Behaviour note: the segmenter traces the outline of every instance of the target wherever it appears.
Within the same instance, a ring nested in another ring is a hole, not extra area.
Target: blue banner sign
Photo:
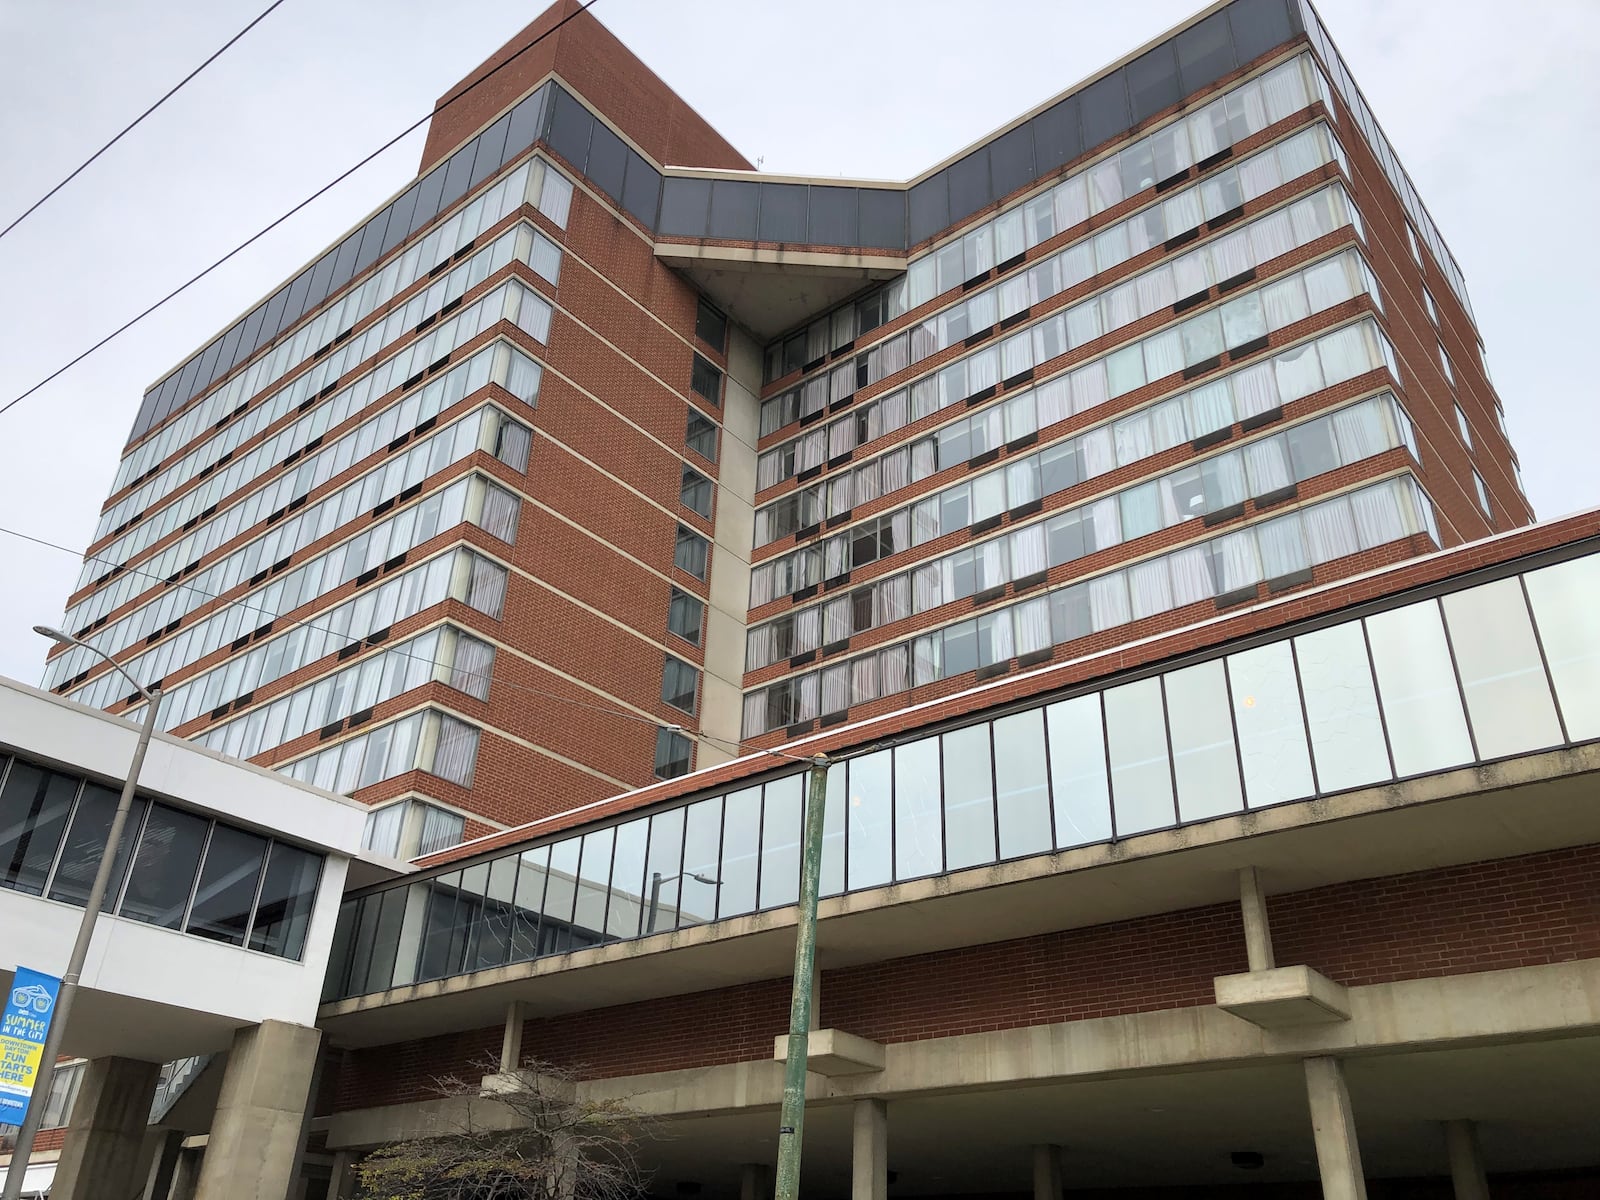
[[[0,1124],[21,1125],[26,1114],[41,1060],[42,1050],[54,1013],[60,986],[60,979],[19,966],[12,981],[0,1021]]]

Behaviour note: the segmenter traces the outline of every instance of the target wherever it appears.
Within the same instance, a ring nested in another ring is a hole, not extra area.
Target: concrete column
[[[1308,1097],[1324,1200],[1366,1200],[1367,1194],[1352,1111],[1341,1062],[1334,1057],[1315,1057],[1304,1060]]]
[[[1063,1193],[1063,1181],[1061,1157],[1063,1149],[1058,1145],[1034,1145],[1033,1150],[1033,1200],[1061,1200]]]
[[[144,1200],[168,1200],[171,1191],[173,1177],[180,1156],[185,1135],[181,1130],[152,1130],[156,1138],[156,1147],[152,1156],[146,1185],[142,1195]]]
[[[887,1160],[887,1102],[878,1099],[865,1098],[854,1101],[853,1123],[852,1200],[887,1200],[888,1173]]]
[[[352,1152],[340,1150],[335,1153],[325,1200],[351,1200],[355,1193],[358,1181],[355,1173],[356,1157]]]
[[[53,1200],[93,1200],[110,1195],[140,1196],[146,1183],[145,1148],[148,1118],[160,1072],[159,1064],[116,1058],[95,1059],[88,1065],[68,1125],[51,1193]]]
[[[521,1064],[524,1022],[526,1018],[526,1005],[520,1001],[512,1001],[507,1006],[500,1058],[500,1072],[509,1073],[516,1071]]]
[[[196,1200],[285,1200],[293,1181],[305,1114],[317,1062],[320,1030],[275,1021],[268,1021],[235,1033],[196,1191]]]
[[[204,1154],[204,1148],[186,1148],[181,1151],[175,1166],[169,1192],[165,1200],[193,1200],[195,1194]]]
[[[1271,939],[1265,896],[1261,889],[1257,869],[1253,867],[1244,867],[1239,872],[1240,896],[1249,970],[1253,972],[1271,970],[1276,966]]]
[[[1467,1120],[1454,1120],[1444,1123],[1455,1200],[1490,1200],[1490,1192],[1478,1142],[1475,1122]]]
[[[740,1200],[771,1200],[773,1192],[772,1170],[766,1163],[741,1164],[740,1173]]]

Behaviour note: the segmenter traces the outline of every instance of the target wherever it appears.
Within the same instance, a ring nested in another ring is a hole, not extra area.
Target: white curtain
[[[1298,514],[1291,514],[1282,518],[1267,522],[1257,527],[1256,531],[1264,575],[1269,579],[1277,579],[1311,566],[1302,532],[1302,525]]]
[[[1011,536],[1012,578],[1022,578],[1045,570],[1047,566],[1045,534],[1043,525],[1034,525],[1014,532]]]
[[[1324,384],[1315,344],[1305,343],[1275,357],[1272,361],[1281,400],[1286,403],[1306,396],[1320,389]]]
[[[1207,289],[1211,283],[1225,277],[1214,277],[1211,273],[1211,258],[1207,248],[1203,247],[1172,260],[1175,289],[1180,299],[1187,298]]]
[[[1157,452],[1179,445],[1189,440],[1181,398],[1175,398],[1157,406],[1149,412],[1154,447]]]
[[[907,449],[902,447],[883,456],[877,463],[881,476],[881,493],[886,494],[892,493],[908,485],[910,481],[910,466],[911,454]],[[932,451],[933,443],[923,443]]]
[[[1166,200],[1162,207],[1166,236],[1169,238],[1198,227],[1204,220],[1200,189],[1196,187],[1189,187]]]
[[[844,596],[826,602],[822,607],[822,640],[824,645],[832,644],[847,638],[854,632],[850,597]]]
[[[1328,160],[1323,129],[1318,126],[1303,131],[1278,144],[1276,150],[1279,165],[1284,181],[1291,181],[1309,172]]]
[[[1220,590],[1227,592],[1258,583],[1261,577],[1253,533],[1249,530],[1243,530],[1219,539],[1212,543],[1213,556],[1218,568]]]
[[[1375,398],[1333,415],[1332,422],[1338,442],[1342,464],[1373,456],[1391,447],[1391,442],[1384,417],[1387,402],[1381,398]]]
[[[1131,618],[1126,581],[1122,572],[1115,572],[1090,581],[1089,590],[1092,624],[1096,632],[1126,624]]]
[[[880,670],[880,694],[889,695],[905,690],[909,685],[909,647],[905,645],[887,647],[879,654]]]
[[[877,698],[879,694],[879,664],[877,655],[870,654],[854,660],[850,663],[851,703],[854,704]]]
[[[1106,402],[1109,396],[1104,360],[1100,359],[1085,365],[1073,371],[1069,377],[1072,396],[1072,410],[1074,414],[1081,413]]]
[[[1158,558],[1131,566],[1126,572],[1132,597],[1132,615],[1136,619],[1167,611],[1173,607],[1172,587],[1165,559]]]
[[[1049,647],[1052,643],[1048,599],[1042,596],[1027,602],[1014,609],[1016,653],[1025,654]]]
[[[817,649],[821,643],[821,612],[817,607],[801,610],[793,614],[794,620],[794,646],[793,653],[798,654]]]
[[[1024,503],[1040,498],[1040,487],[1037,458],[1031,457],[1011,464],[1005,468],[1007,506],[1014,508]]]
[[[1009,577],[1006,550],[1006,539],[999,539],[982,544],[977,549],[977,562],[978,584],[980,590],[997,587],[1006,583]]]
[[[1242,191],[1247,200],[1262,196],[1281,185],[1283,179],[1276,155],[1269,151],[1251,156],[1239,164],[1239,175]]]
[[[1140,316],[1138,287],[1136,281],[1130,280],[1113,288],[1100,298],[1104,328],[1108,331],[1118,329],[1137,320]]]
[[[821,713],[827,715],[845,711],[850,703],[850,669],[848,664],[840,664],[827,668],[821,672]]]
[[[1171,329],[1151,335],[1142,342],[1145,364],[1146,378],[1152,381],[1164,378],[1182,370],[1186,364],[1185,341],[1184,331],[1192,327],[1192,322],[1180,328]],[[1221,348],[1220,343],[1212,350],[1210,354],[1220,353]],[[1213,315],[1210,323],[1216,323]],[[1209,353],[1198,357],[1210,357]],[[1197,357],[1188,361],[1198,361]]]
[[[1165,558],[1170,570],[1172,594],[1175,606],[1182,606],[1209,598],[1215,593],[1207,548],[1197,546],[1174,553]]]
[[[1094,299],[1071,306],[1064,314],[1065,342],[1059,349],[1075,348],[1084,345],[1098,337],[1104,332],[1100,303]]]
[[[1297,244],[1292,223],[1287,211],[1281,210],[1270,215],[1259,219],[1248,228],[1251,250],[1255,263],[1262,263],[1292,250]],[[1258,195],[1262,192],[1250,193],[1246,195]]]
[[[1366,549],[1399,539],[1407,534],[1393,485],[1385,483],[1353,493],[1349,497],[1361,546]]]
[[[478,744],[479,730],[449,716],[440,715],[438,736],[431,773],[467,787],[471,784]]]
[[[1188,435],[1196,438],[1231,425],[1234,419],[1232,398],[1227,380],[1218,380],[1191,391],[1184,399],[1186,406],[1189,426]]]
[[[775,629],[771,623],[750,628],[747,637],[747,671],[759,670],[775,661]]]
[[[904,573],[879,582],[876,586],[875,593],[876,616],[878,625],[886,625],[910,615],[912,611],[910,600],[911,577]]]
[[[1254,365],[1234,374],[1232,381],[1238,416],[1241,419],[1267,411],[1281,403],[1273,363],[1269,360]]]
[[[1249,230],[1238,230],[1212,243],[1210,249],[1214,278],[1219,281],[1228,279],[1251,268],[1256,263],[1250,247]]]
[[[1285,441],[1280,437],[1274,437],[1250,444],[1243,448],[1245,466],[1248,475],[1251,495],[1261,496],[1288,486],[1292,481]]]
[[[1316,347],[1325,372],[1327,386],[1341,382],[1372,369],[1379,364],[1371,352],[1370,335],[1371,323],[1364,321],[1336,331],[1318,340]]]
[[[751,570],[750,605],[755,608],[770,602],[773,597],[773,582],[774,570],[772,564],[763,564]]]
[[[1354,293],[1351,278],[1352,268],[1357,268],[1354,259],[1347,255],[1340,255],[1334,258],[1307,268],[1302,275],[1306,286],[1309,306],[1312,312],[1320,312],[1350,298]]]
[[[917,568],[912,575],[913,605],[916,612],[925,612],[937,607],[942,603],[941,570],[939,563],[931,563]]]
[[[1112,429],[1117,465],[1124,465],[1144,459],[1154,453],[1152,434],[1148,413],[1141,413],[1117,423]]]
[[[1260,79],[1259,84],[1266,115],[1269,121],[1276,122],[1305,107],[1309,102],[1301,66],[1303,55],[1278,67]]]
[[[1262,294],[1266,312],[1267,327],[1271,330],[1284,328],[1308,316],[1310,311],[1304,293],[1304,284],[1298,275],[1291,275],[1264,288]]]
[[[1065,376],[1059,376],[1036,388],[1034,394],[1038,408],[1037,428],[1043,429],[1058,421],[1066,419],[1073,411],[1069,379]]]
[[[1106,498],[1087,506],[1091,515],[1095,541],[1094,549],[1102,549],[1118,544],[1121,540],[1121,533],[1119,513],[1116,501],[1111,498]]]

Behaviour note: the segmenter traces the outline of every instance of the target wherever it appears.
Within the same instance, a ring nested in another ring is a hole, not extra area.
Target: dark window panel
[[[243,944],[248,928],[258,880],[268,845],[266,838],[219,825],[214,828],[206,852],[186,929],[189,934],[238,946]]]
[[[804,185],[784,184],[762,184],[761,189],[758,240],[776,242],[805,242],[807,235],[806,223],[807,190]]]
[[[306,301],[308,310],[318,306],[327,298],[333,277],[337,248],[327,252],[315,265]],[[252,339],[247,335],[246,340],[253,345]]]
[[[153,805],[135,851],[125,891],[118,912],[122,917],[172,929],[181,928],[210,822],[201,817],[161,805]]]
[[[361,235],[359,230],[345,239],[339,246],[330,288],[330,295],[335,294],[344,288],[353,277],[356,258],[360,247]]]
[[[413,234],[432,221],[438,212],[448,164],[440,164],[416,185],[417,196],[407,235]],[[317,295],[315,283],[312,289],[312,297]],[[314,298],[309,303],[317,303]]]
[[[261,328],[258,335],[261,342],[266,343],[274,339],[283,322],[292,284],[286,284],[269,299]],[[201,378],[208,381],[215,377],[212,369],[212,365],[203,364],[201,370]]]
[[[209,344],[201,356],[198,376],[200,391],[209,386],[219,374],[218,363],[222,340],[220,337]],[[275,331],[279,312],[287,298],[287,290],[282,290],[272,298],[263,330],[263,338],[270,338]]]
[[[1076,158],[1083,150],[1083,139],[1080,127],[1078,96],[1069,96],[1034,118],[1030,123],[1032,127],[1037,171],[1041,175],[1060,167]]]
[[[624,209],[652,231],[656,224],[661,182],[661,176],[640,154],[630,149],[627,154],[627,163],[622,201]]]
[[[996,139],[989,148],[990,168],[994,198],[999,199],[1034,181],[1038,177],[1034,166],[1033,125],[1032,121],[1016,128]]]
[[[552,85],[547,84],[519,102],[510,114],[506,145],[506,158],[514,158],[527,150],[543,133],[542,127]]]
[[[51,885],[50,899],[81,906],[86,904],[94,876],[98,869],[119,799],[118,791],[91,783],[85,785],[73,814]],[[102,911],[114,910],[130,854],[142,822],[147,802],[136,797],[121,837]]]
[[[702,298],[697,301],[696,334],[702,341],[720,351],[725,351],[727,338],[727,318],[722,312]]]
[[[285,310],[284,318],[279,327],[279,332],[292,327],[306,312],[306,301],[311,280],[311,268],[307,268],[290,284],[289,297]],[[232,366],[235,350],[225,346],[222,360]]]
[[[1215,82],[1237,65],[1229,32],[1226,10],[1213,14],[1174,38],[1182,91],[1190,94]]]
[[[169,406],[159,415],[158,420],[162,419],[188,402],[196,393],[198,382],[199,360],[198,356],[186,362],[179,379],[179,383]],[[253,346],[258,344],[257,336],[264,313],[264,303],[247,316],[245,337],[250,340]]]
[[[554,95],[553,109],[548,132],[545,139],[552,149],[566,159],[581,172],[585,169],[592,129],[595,123],[592,114],[564,90],[557,90]]]
[[[711,185],[709,237],[721,239],[744,241],[756,241],[760,198],[760,185],[752,181],[716,180]]]
[[[858,232],[859,244],[865,247],[895,249],[904,249],[906,245],[906,201],[904,192],[864,188],[858,190],[859,219]]]
[[[663,178],[658,233],[664,236],[705,237],[711,196],[710,180],[667,177]]]
[[[420,185],[414,184],[398,197],[390,207],[390,218],[380,250],[380,255],[385,254],[397,247],[409,234]]]
[[[150,422],[153,423],[170,410],[175,400],[181,377],[181,369],[172,374],[163,383],[150,412]],[[240,329],[242,338],[244,321],[242,320],[235,323],[235,328]]]
[[[478,143],[476,139],[454,152],[449,161],[439,207],[441,212],[446,211],[465,195],[472,171],[472,167]]]
[[[947,172],[941,172],[909,189],[908,202],[909,232],[908,243],[914,245],[933,237],[950,225],[950,213]]]
[[[687,737],[676,731],[660,728],[658,732],[655,761],[655,773],[658,778],[669,779],[688,773],[691,763],[691,742]]]
[[[242,329],[236,322],[225,334],[219,359],[222,373],[227,373],[235,362],[242,333]],[[297,305],[295,292],[291,290],[289,303],[285,313],[300,311]],[[305,284],[309,284],[309,275],[305,273],[296,281],[296,285],[303,294]]]
[[[819,245],[854,246],[859,244],[857,204],[857,188],[812,186],[809,191],[808,238],[811,243]]]
[[[1081,120],[1085,146],[1091,149],[1125,132],[1130,124],[1126,90],[1125,71],[1118,70],[1088,86],[1079,93]]]
[[[376,261],[382,250],[382,246],[392,212],[392,208],[385,208],[369,220],[363,228],[361,241],[355,261],[354,273],[359,276]]]
[[[614,201],[620,203],[622,197],[628,150],[620,138],[609,128],[599,121],[595,121],[590,145],[586,174],[591,183]]]
[[[719,408],[722,396],[722,372],[714,365],[697,353],[693,357],[691,384],[693,390]]]
[[[1179,81],[1173,42],[1169,41],[1158,46],[1127,65],[1126,70],[1132,119],[1135,124],[1178,102],[1184,96]]]
[[[0,886],[35,896],[43,893],[46,879],[63,835],[80,780],[14,760],[0,792]]]
[[[476,187],[493,174],[506,160],[506,143],[511,114],[505,114],[480,135],[478,152],[475,158],[468,190]]]
[[[1292,0],[1236,0],[1227,10],[1234,44],[1240,63],[1245,63],[1288,41],[1300,27],[1298,13],[1291,15],[1290,9]]]
[[[948,170],[950,223],[958,222],[989,204],[993,197],[989,174],[989,151],[985,146],[953,164]]]
[[[297,960],[301,955],[322,866],[322,857],[278,842],[274,843],[261,889],[249,942],[249,948]]]

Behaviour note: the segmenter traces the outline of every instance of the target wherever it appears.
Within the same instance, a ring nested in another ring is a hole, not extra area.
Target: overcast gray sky
[[[0,403],[8,400],[319,187],[430,108],[435,98],[533,18],[539,5],[493,0],[291,0],[55,199],[0,242]],[[1600,5],[1593,0],[1532,0],[1513,9],[1498,0],[1321,0],[1325,19],[1464,270],[1533,504],[1542,518],[1600,504],[1593,373],[1578,350],[1595,344],[1600,242],[1589,228],[1600,188],[1600,88],[1591,59],[1600,38]],[[744,153],[770,171],[905,179],[1197,11],[1200,0],[984,0],[598,0],[593,12]],[[421,135],[400,146],[85,363],[0,418],[0,526],[80,549],[90,536],[143,389],[414,176]],[[262,0],[6,0],[0,11],[0,222],[2,226],[266,6]],[[29,627],[58,620],[80,559],[0,534],[0,673],[37,683],[46,646]]]

